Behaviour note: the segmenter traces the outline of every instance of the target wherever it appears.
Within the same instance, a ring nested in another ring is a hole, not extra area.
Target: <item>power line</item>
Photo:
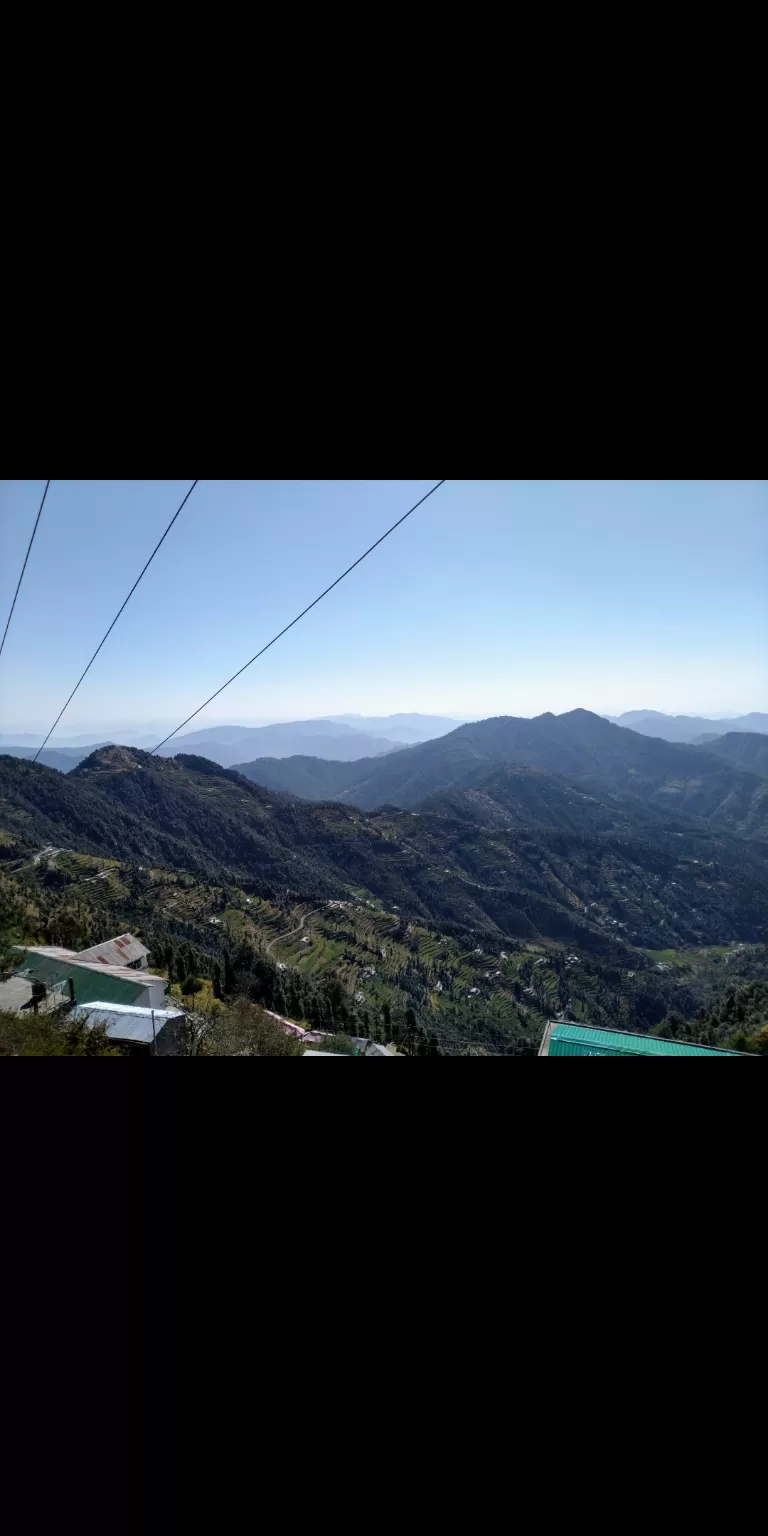
[[[49,479],[46,484],[30,540],[13,600],[0,647],[0,656],[1,656],[23,578],[29,556],[35,536],[43,507],[51,481]]]
[[[195,480],[184,498],[120,608],[67,700],[32,761],[36,761],[75,695],[108,637],[131,598],[194,489],[199,482]]]
[[[430,496],[446,482],[442,480],[435,485],[400,518],[311,603],[265,645],[202,704],[151,751],[153,755],[206,707],[292,627],[296,624],[329,593],[424,502]]]

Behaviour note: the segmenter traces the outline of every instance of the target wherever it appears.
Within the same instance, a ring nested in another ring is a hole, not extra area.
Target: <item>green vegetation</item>
[[[652,1033],[664,1038],[679,1039],[726,1049],[768,1056],[768,982],[759,979],[742,986],[732,986],[711,1002],[708,1008],[701,1008],[693,1019],[685,1019],[674,1011],[652,1029]]]
[[[532,1054],[547,1020],[556,1016],[644,1031],[671,1017],[692,1021],[727,989],[765,976],[768,920],[768,855],[764,846],[673,813],[527,769],[500,769],[480,788],[445,791],[419,813],[388,808],[369,815],[344,805],[292,803],[200,758],[152,759],[142,753],[114,747],[95,754],[65,778],[30,762],[0,757],[0,938],[5,944],[49,943],[80,949],[128,929],[148,944],[152,969],[167,975],[175,997],[195,998],[196,1015],[211,1020],[239,999],[319,1030],[397,1042],[404,1052]]]
[[[364,899],[439,932],[536,942],[543,938],[618,960],[623,947],[655,949],[761,940],[768,926],[768,853],[764,847],[681,817],[665,816],[624,799],[586,794],[547,775],[509,775],[492,787],[493,820],[472,820],[485,813],[471,801],[453,816],[443,809],[417,815],[383,810],[367,817],[345,806],[303,804],[282,799],[202,759],[153,759],[142,753],[112,748],[95,754],[66,777],[22,760],[0,757],[0,824],[14,839],[16,858],[3,864],[16,871],[46,844],[92,854],[87,873],[76,873],[58,854],[49,876],[58,889],[71,883],[82,898],[104,884],[117,896],[140,897],[147,887],[162,887],[167,913],[192,918],[201,914],[199,886],[220,886],[222,898],[209,914],[219,919],[227,909],[226,888],[233,883],[277,910],[365,893]],[[513,804],[503,799],[511,781]],[[528,808],[534,824],[520,822]]]
[[[317,1051],[340,1055],[359,1055],[359,1048],[350,1037],[342,1033],[337,1033],[328,1036],[316,1042],[312,1048]]]
[[[211,1014],[190,1015],[187,1020],[184,1046],[186,1054],[197,1056],[301,1056],[305,1048],[300,1039],[288,1035],[260,1008],[243,999],[239,999],[234,1003]]]
[[[189,974],[180,981],[179,986],[179,990],[182,998],[189,1004],[193,1001],[196,994],[200,993],[203,989],[203,982],[193,974]]]
[[[127,1054],[120,1046],[110,1041],[103,1027],[97,1024],[90,1028],[84,1020],[73,1020],[67,1009],[34,1014],[30,1009],[19,1012],[0,1012],[0,1056],[96,1056],[119,1057]]]

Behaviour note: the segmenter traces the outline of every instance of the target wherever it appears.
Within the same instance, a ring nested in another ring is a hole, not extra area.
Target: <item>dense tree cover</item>
[[[421,1054],[435,1049],[452,1054],[473,1044],[500,1054],[535,1054],[545,1020],[556,1012],[610,1027],[647,1030],[673,1012],[690,1019],[716,993],[768,973],[766,949],[740,948],[710,954],[705,963],[692,956],[661,967],[653,958],[635,952],[630,970],[617,945],[606,959],[580,951],[579,963],[572,963],[565,948],[530,952],[518,941],[503,940],[515,964],[515,979],[507,985],[508,1004],[499,1013],[498,982],[484,978],[501,963],[487,947],[468,982],[458,982],[438,946],[431,961],[412,951],[416,930],[392,917],[390,930],[405,957],[388,975],[389,1001],[357,1000],[357,988],[333,967],[318,975],[300,973],[293,966],[281,967],[261,948],[224,926],[212,926],[208,918],[177,917],[129,893],[116,903],[101,882],[87,884],[80,895],[49,887],[32,869],[17,877],[0,877],[0,930],[9,942],[66,942],[77,949],[121,930],[135,931],[150,948],[151,964],[177,982],[190,974],[210,980],[212,993],[230,1002],[239,997],[314,1028],[365,1036]],[[337,930],[360,966],[368,963],[372,950],[359,948],[348,917],[341,916]],[[463,932],[454,943],[456,950],[471,949],[478,936]],[[443,1007],[436,1011],[431,1001],[439,982]],[[286,930],[296,925],[287,909],[281,923]],[[207,889],[192,886],[192,893],[209,898]],[[408,1040],[415,1018],[416,1038]],[[209,899],[215,903],[220,893],[214,890]]]
[[[235,769],[248,779],[274,792],[298,797],[310,801],[332,801],[342,797],[348,799],[352,790],[354,803],[361,805],[360,790],[361,779],[366,767],[377,762],[374,758],[345,762],[298,754],[284,759],[265,757],[235,765]]]
[[[692,1018],[686,1019],[677,1012],[668,1014],[651,1032],[664,1038],[676,1039],[733,1050],[768,1056],[768,980],[751,981],[742,986],[731,986]]]
[[[350,887],[369,889],[383,901],[446,931],[463,929],[525,939],[539,935],[579,945],[607,958],[613,945],[624,943],[647,947],[762,939],[768,919],[768,855],[765,848],[674,814],[665,818],[640,806],[634,821],[625,801],[586,793],[543,775],[496,784],[474,816],[483,815],[492,797],[496,816],[489,826],[469,819],[466,807],[419,814],[383,810],[370,817],[337,805],[310,805],[276,796],[201,758],[157,759],[140,752],[111,747],[93,755],[66,777],[18,759],[0,758],[0,829],[16,858],[43,843],[75,847],[135,862],[134,882],[138,891],[149,864],[186,871],[201,880],[238,879],[262,895],[312,900],[343,896]],[[521,826],[521,817],[529,807],[533,826]]]

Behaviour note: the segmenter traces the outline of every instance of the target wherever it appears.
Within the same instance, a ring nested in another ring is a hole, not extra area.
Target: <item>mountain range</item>
[[[42,845],[73,848],[125,860],[139,868],[182,870],[207,881],[238,880],[263,895],[311,901],[345,899],[365,891],[411,918],[448,930],[566,943],[615,962],[626,947],[626,964],[648,963],[628,947],[759,941],[768,921],[768,848],[681,813],[675,801],[660,807],[528,767],[496,764],[480,784],[449,788],[422,803],[419,812],[385,809],[366,816],[349,805],[308,803],[271,793],[237,773],[190,754],[164,760],[135,749],[106,746],[65,775],[12,757],[0,756],[0,856],[7,870],[22,871]],[[741,772],[715,760],[721,771],[739,781]],[[487,721],[497,739],[500,723]]]
[[[386,717],[343,716],[275,723],[258,727],[224,724],[193,731],[175,738],[159,750],[161,756],[174,756],[180,751],[203,751],[205,756],[225,767],[251,756],[280,758],[308,752],[315,758],[348,761],[384,754],[408,744],[428,740],[455,729],[457,721],[443,717],[414,714],[398,714]],[[38,760],[47,766],[68,772],[106,742],[87,738],[44,749]],[[37,752],[38,741],[32,746],[28,737],[6,741],[0,735],[0,752],[31,760]],[[120,737],[120,744],[151,750],[162,733],[159,729],[154,735],[136,737],[129,733]]]
[[[388,716],[362,716],[351,714],[329,716],[332,721],[345,724],[358,731],[371,732],[402,744],[409,745],[436,738],[453,730],[464,721],[451,718],[413,713],[401,713]]]
[[[364,1033],[387,1009],[402,1019],[410,1010],[440,1051],[535,1052],[546,1021],[558,1013],[612,1027],[647,1029],[675,1010],[691,1021],[715,989],[764,972],[768,908],[768,734],[732,731],[702,745],[668,742],[580,710],[528,720],[506,717],[466,723],[438,737],[403,747],[371,733],[381,750],[348,762],[316,756],[319,747],[367,736],[343,721],[293,722],[310,754],[261,758],[237,771],[210,760],[213,749],[250,747],[254,727],[234,726],[192,733],[205,757],[184,751],[165,757],[124,745],[101,745],[66,773],[12,755],[0,755],[0,937],[4,943],[55,943],[81,948],[116,931],[136,931],[158,956],[223,986],[225,997],[245,996],[289,1017]]]
[[[612,723],[629,728],[639,733],[679,743],[701,743],[704,736],[708,739],[731,732],[768,733],[768,714],[757,712],[734,718],[716,719],[680,715],[672,716],[653,710],[635,710],[626,712],[617,717],[607,717]]]
[[[44,748],[37,760],[44,765],[65,773],[69,772],[88,755],[107,743],[93,743],[83,747],[72,747]],[[0,743],[0,752],[30,761],[35,759],[39,747],[12,743]]]
[[[387,805],[413,809],[438,791],[477,786],[496,765],[512,762],[561,776],[593,792],[597,789],[628,796],[665,811],[681,812],[753,836],[768,836],[768,782],[762,774],[707,748],[668,743],[613,724],[590,711],[576,710],[557,716],[547,713],[533,719],[503,717],[465,724],[441,738],[386,755],[348,763],[324,762],[309,756],[257,760],[236,765],[238,772],[271,790],[317,800],[336,800],[368,810]]]
[[[347,724],[319,719],[275,724],[256,728],[236,727],[213,727],[175,738],[159,751],[162,756],[173,756],[180,752],[200,752],[222,766],[228,767],[250,752],[281,758],[308,751],[320,759],[332,759],[344,762],[363,757],[373,757],[396,750],[403,743],[352,728]]]

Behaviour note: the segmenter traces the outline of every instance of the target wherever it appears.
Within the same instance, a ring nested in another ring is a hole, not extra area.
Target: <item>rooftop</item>
[[[182,1010],[174,1009],[152,1009],[98,1001],[91,1004],[77,1005],[72,1011],[72,1017],[85,1020],[90,1027],[99,1024],[103,1025],[109,1038],[149,1044],[167,1023],[184,1017]]]
[[[681,1041],[661,1038],[656,1036],[555,1021],[550,1021],[546,1027],[539,1055],[570,1055],[695,1056],[736,1056],[744,1054]]]
[[[77,957],[81,960],[90,961],[116,966],[129,965],[137,960],[147,958],[148,949],[130,933],[125,933],[79,952]]]
[[[68,966],[108,975],[129,981],[133,984],[142,986],[159,981],[165,987],[167,983],[164,978],[144,970],[136,970],[126,966],[105,964],[100,962],[83,959],[81,955],[69,950],[47,946],[24,946],[26,954],[33,957],[38,956],[42,958],[68,962]],[[22,962],[22,974],[24,969]]]
[[[35,954],[54,959],[73,959],[77,958],[77,952],[65,948],[53,946],[42,946],[18,945],[13,947],[19,951]]]

